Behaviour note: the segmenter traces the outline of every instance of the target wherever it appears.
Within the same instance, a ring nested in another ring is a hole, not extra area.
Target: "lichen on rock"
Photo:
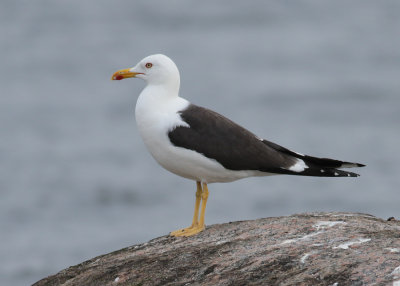
[[[56,285],[73,286],[77,285],[82,286],[101,285],[105,286],[146,285],[338,285],[395,285],[400,282],[400,235],[400,221],[386,221],[367,214],[343,213],[306,213],[289,216],[236,222],[209,226],[201,233],[195,236],[186,238],[165,236],[154,239],[146,243],[129,247],[101,256],[71,267],[37,282],[34,286]]]

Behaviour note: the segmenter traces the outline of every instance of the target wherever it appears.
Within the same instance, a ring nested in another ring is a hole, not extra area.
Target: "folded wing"
[[[261,139],[246,129],[238,125],[224,116],[205,108],[194,105],[191,105],[187,108],[179,112],[181,117],[189,126],[178,126],[169,131],[168,136],[173,145],[198,152],[209,158],[217,161],[226,168],[232,170],[256,170],[268,173],[297,175],[310,176],[328,176],[332,177],[341,176],[353,177],[358,175],[354,173],[340,170],[336,168],[359,167],[363,164],[347,162],[325,158],[320,158],[299,154],[272,142]]]

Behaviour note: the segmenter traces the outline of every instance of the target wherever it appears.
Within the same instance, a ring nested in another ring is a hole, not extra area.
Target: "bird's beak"
[[[130,78],[135,77],[139,74],[143,74],[144,73],[133,72],[131,68],[127,68],[129,69],[125,69],[119,70],[112,75],[111,80],[121,80],[125,78]]]

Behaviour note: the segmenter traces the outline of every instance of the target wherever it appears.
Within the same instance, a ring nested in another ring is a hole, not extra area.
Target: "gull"
[[[207,201],[209,195],[208,184],[218,182],[229,182],[244,178],[255,176],[265,176],[281,174],[307,176],[330,177],[358,177],[356,173],[340,170],[342,168],[361,167],[366,165],[326,158],[314,157],[295,152],[265,139],[261,138],[227,118],[209,109],[195,105],[179,96],[180,80],[180,73],[175,63],[167,56],[160,54],[155,54],[144,58],[132,68],[119,70],[113,74],[112,80],[120,80],[128,78],[138,78],[145,81],[146,85],[138,97],[135,110],[135,116],[139,132],[149,152],[160,165],[172,173],[196,182],[195,205],[194,214],[191,226],[171,232],[171,236],[192,236],[204,230],[206,226],[204,220]]]

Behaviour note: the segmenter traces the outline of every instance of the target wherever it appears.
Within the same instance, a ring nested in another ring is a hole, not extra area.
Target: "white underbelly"
[[[170,143],[169,138],[166,136],[164,143],[158,144],[154,144],[154,141],[148,142],[145,141],[146,146],[154,158],[162,167],[175,174],[192,180],[201,181],[206,183],[221,182],[228,182],[252,176],[264,176],[268,175],[267,173],[251,170],[235,171],[226,169],[219,163],[216,160],[205,157],[205,156],[194,151],[179,147],[175,147]]]

